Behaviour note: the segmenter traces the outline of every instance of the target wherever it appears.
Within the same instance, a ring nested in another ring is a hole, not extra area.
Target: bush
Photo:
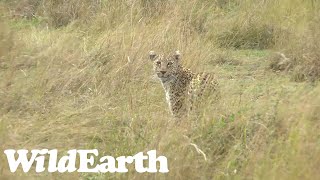
[[[23,18],[30,19],[35,18],[37,13],[37,10],[42,0],[23,0],[19,1],[4,1],[8,4],[10,11],[10,15],[13,17]]]
[[[38,18],[43,17],[51,27],[59,27],[68,25],[71,22],[75,20],[81,20],[84,22],[90,21],[92,17],[96,14],[101,7],[102,6],[102,2],[98,0],[89,1],[85,0],[68,0],[70,1],[62,0],[24,0],[22,1],[14,1],[12,2],[8,1],[7,3],[10,9],[11,16],[15,18],[25,18],[29,19]]]
[[[301,34],[290,37],[286,47],[286,53],[291,60],[291,63],[293,67],[293,74],[292,79],[297,82],[306,80],[314,82],[320,79],[320,50],[319,52],[320,46],[320,25],[319,27],[320,19],[320,15],[319,17],[315,17],[309,25],[306,31]]]
[[[46,1],[43,1],[43,8],[42,10],[45,16],[49,18],[49,23],[54,27],[59,27],[67,25],[71,22],[75,20],[79,20],[79,19],[85,22],[87,22],[91,20],[92,16],[96,14],[96,13],[101,7],[101,2],[99,1],[74,0],[64,1],[66,0],[64,0],[50,0]]]
[[[269,48],[273,46],[275,42],[274,28],[269,25],[265,25],[249,24],[242,27],[240,25],[236,25],[229,30],[221,33],[217,35],[217,42],[220,47],[224,47],[229,48],[231,47],[239,49],[265,49]]]

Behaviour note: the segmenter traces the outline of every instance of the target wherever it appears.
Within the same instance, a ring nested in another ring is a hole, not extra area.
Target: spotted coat
[[[153,51],[150,51],[149,55],[151,60],[153,61],[153,65],[155,73],[160,80],[164,89],[166,95],[166,99],[170,110],[173,116],[178,117],[184,116],[188,114],[194,107],[195,103],[207,95],[217,90],[218,84],[217,80],[214,74],[202,73],[194,73],[190,70],[183,67],[180,62],[180,54],[178,50],[173,54],[166,56],[163,54],[157,54]]]

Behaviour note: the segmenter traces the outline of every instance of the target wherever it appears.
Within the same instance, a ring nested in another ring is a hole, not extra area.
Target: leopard
[[[178,118],[185,117],[189,115],[196,107],[195,103],[203,100],[211,94],[214,93],[216,94],[215,98],[219,97],[219,85],[217,77],[214,73],[207,73],[203,72],[197,73],[192,72],[191,70],[184,67],[181,62],[181,56],[180,51],[177,50],[172,53],[166,53],[168,54],[160,53],[158,54],[153,50],[149,52],[149,58],[153,63],[153,69],[155,74],[160,81],[164,90],[166,99],[171,115]]]

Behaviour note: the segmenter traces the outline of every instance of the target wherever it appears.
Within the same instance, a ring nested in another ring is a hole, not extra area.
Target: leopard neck
[[[164,86],[165,91],[173,91],[177,90],[181,88],[186,88],[186,86],[190,83],[191,77],[192,79],[193,74],[186,69],[185,69],[181,67],[175,74],[174,72],[173,78],[170,80],[166,82],[162,82],[163,88]]]

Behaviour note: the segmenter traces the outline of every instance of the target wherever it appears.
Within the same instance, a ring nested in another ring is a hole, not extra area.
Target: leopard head
[[[163,54],[158,54],[154,52],[156,51],[150,51],[149,53],[149,57],[150,59],[153,63],[153,68],[155,72],[158,77],[162,82],[166,82],[173,79],[174,77],[178,72],[181,68],[180,60],[181,56],[179,51],[176,51],[172,54],[167,55]]]

